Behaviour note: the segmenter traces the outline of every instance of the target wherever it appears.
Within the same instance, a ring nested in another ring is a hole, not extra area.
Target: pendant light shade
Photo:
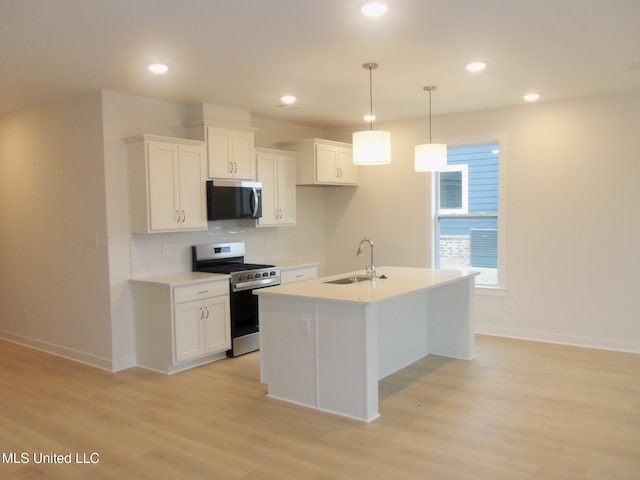
[[[357,165],[374,165],[389,164],[391,160],[391,153],[390,132],[378,130],[368,130],[353,133],[353,163]]]
[[[391,152],[390,131],[373,130],[373,120],[370,120],[370,129],[353,133],[353,163],[356,165],[378,165],[389,164],[391,161]],[[374,63],[365,63],[362,67],[369,70],[370,84],[370,119],[376,118],[373,116],[372,85],[372,70],[378,68],[378,64]]]
[[[437,88],[434,86],[425,86],[424,90],[429,92],[429,143],[415,146],[414,163],[414,168],[416,172],[431,172],[443,170],[447,165],[447,144],[435,144],[431,143],[431,92]]]
[[[438,171],[444,169],[447,165],[447,144],[430,144],[424,144],[416,145],[415,148],[414,167],[416,172],[421,172]]]

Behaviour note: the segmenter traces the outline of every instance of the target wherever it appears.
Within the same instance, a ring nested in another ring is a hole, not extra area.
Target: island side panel
[[[261,295],[259,299],[259,312],[261,336],[261,374],[262,382],[267,384],[269,396],[316,408],[318,407],[317,392],[316,331],[315,304],[314,300],[302,300],[283,297]]]
[[[373,308],[377,309],[379,346],[378,353],[378,378],[381,379],[415,362],[429,354],[428,333],[428,291],[422,290],[417,292],[377,303]]]
[[[317,310],[318,344],[318,387],[319,409],[359,420],[370,421],[378,417],[378,390],[377,357],[378,344],[376,310],[369,305],[338,302],[318,302]]]
[[[474,277],[468,277],[455,282],[439,286],[429,290],[428,309],[429,353],[447,357],[469,360],[475,358],[474,319],[475,312],[474,303],[475,296],[474,287]]]

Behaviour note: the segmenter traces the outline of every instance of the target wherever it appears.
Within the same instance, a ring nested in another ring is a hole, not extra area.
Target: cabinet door
[[[315,144],[316,168],[316,181],[322,183],[336,183],[338,180],[338,148],[331,145]]]
[[[284,156],[279,156],[277,167],[277,190],[278,200],[277,198],[279,224],[296,224],[296,188],[297,170],[296,157]]]
[[[198,300],[174,305],[174,349],[175,361],[178,362],[199,356],[203,354],[202,333],[202,321],[204,317],[203,301]]]
[[[257,154],[257,163],[258,179],[262,184],[262,212],[263,216],[258,220],[258,225],[263,226],[267,226],[277,224],[277,180],[276,176],[277,168],[277,156],[272,154],[262,153]]]
[[[215,353],[227,350],[231,348],[230,326],[230,318],[229,295],[215,297],[204,301],[204,316],[203,320],[204,324],[204,353]]]
[[[179,180],[179,190],[182,228],[207,228],[206,195],[205,185],[206,173],[205,151],[201,147],[186,145],[179,145],[179,166],[178,170]]]
[[[353,164],[352,153],[352,149],[347,148],[339,147],[338,152],[339,158],[340,180],[339,178],[340,183],[357,184],[358,180],[358,166]]]
[[[233,131],[232,150],[232,177],[240,179],[255,180],[256,176],[255,172],[254,137],[254,132]]]
[[[233,167],[232,163],[233,135],[233,130],[225,129],[214,127],[207,127],[208,161],[208,176],[214,178],[231,178]]]
[[[178,148],[177,144],[149,141],[147,145],[148,179],[148,186],[149,192],[148,205],[150,217],[150,230],[157,230],[178,229],[179,225],[178,221],[180,213],[179,200],[176,195],[177,184]]]

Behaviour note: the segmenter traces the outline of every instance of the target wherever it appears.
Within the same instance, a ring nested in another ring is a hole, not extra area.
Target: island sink
[[[350,277],[345,277],[329,281],[324,282],[324,283],[331,284],[352,284],[371,280],[371,278],[367,276],[348,276]]]

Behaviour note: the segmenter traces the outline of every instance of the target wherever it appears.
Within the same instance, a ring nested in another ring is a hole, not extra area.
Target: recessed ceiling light
[[[484,62],[479,61],[475,61],[467,64],[465,68],[466,68],[466,70],[470,72],[475,73],[483,71],[486,67],[486,63]]]
[[[388,6],[383,2],[368,2],[361,7],[361,12],[366,16],[372,18],[376,18],[381,16],[385,14],[388,10]]]
[[[290,105],[296,102],[296,97],[292,95],[285,95],[280,98],[280,99],[283,104]]]
[[[148,65],[149,72],[150,71],[155,74],[163,74],[167,72],[168,70],[168,66],[164,64],[156,63]]]
[[[529,102],[533,102],[537,101],[540,97],[540,94],[536,93],[529,93],[523,96],[523,97],[525,101]]]

